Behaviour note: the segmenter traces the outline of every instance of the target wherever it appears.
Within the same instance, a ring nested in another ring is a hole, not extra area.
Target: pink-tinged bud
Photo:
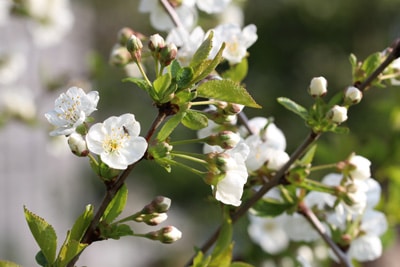
[[[217,145],[224,149],[230,149],[234,147],[238,144],[240,140],[240,136],[237,134],[231,131],[223,131],[216,134],[211,135],[205,139],[205,142],[210,145]]]
[[[158,34],[153,34],[155,35],[151,35],[149,39],[149,43],[148,46],[150,50],[154,52],[159,52],[164,46],[165,48],[165,42],[163,37]]]
[[[141,53],[143,46],[143,45],[140,39],[134,35],[132,35],[127,42],[126,46],[128,51],[129,51],[136,62],[140,62],[141,60]]]
[[[147,205],[142,209],[141,213],[145,214],[160,213],[164,213],[168,211],[171,205],[171,199],[166,197],[161,196],[157,196],[156,198],[152,200],[152,202]]]
[[[71,150],[74,155],[81,157],[86,157],[89,153],[86,142],[82,135],[77,133],[73,133],[69,136],[68,141],[68,143]]]
[[[338,124],[339,124],[347,120],[348,116],[347,115],[347,109],[348,108],[336,105],[335,105],[328,111],[327,116],[330,120]]]
[[[146,237],[153,240],[157,240],[163,243],[172,243],[178,240],[182,237],[182,233],[178,229],[173,226],[168,226],[156,231],[150,232],[145,235],[145,237]]]
[[[324,77],[320,76],[321,77],[316,77],[312,79],[309,88],[309,92],[311,96],[316,97],[320,97],[324,96],[327,92],[327,81]]]
[[[177,48],[175,44],[171,43],[170,43],[162,48],[161,47],[160,54],[160,62],[163,66],[167,66],[176,58],[178,49]]]
[[[149,218],[143,221],[147,224],[153,226],[157,225],[165,221],[168,217],[169,216],[165,213],[155,213]]]
[[[117,44],[112,49],[109,61],[112,66],[114,66],[121,67],[126,65],[132,61],[132,57],[131,55],[125,47],[118,44]]]
[[[353,86],[349,86],[345,91],[345,102],[346,102],[350,104],[356,104],[360,102],[363,96],[362,92],[357,88]]]
[[[129,27],[125,27],[121,29],[120,29],[118,33],[118,43],[123,46],[124,46],[128,43],[127,42],[132,35],[134,35],[135,32],[130,28]]]

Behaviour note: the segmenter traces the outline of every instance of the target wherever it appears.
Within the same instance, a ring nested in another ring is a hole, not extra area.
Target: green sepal
[[[207,127],[208,123],[208,119],[206,115],[205,115],[199,111],[188,109],[190,110],[187,110],[185,115],[182,119],[182,124],[186,127],[193,130],[199,130],[203,128]]]
[[[209,265],[211,258],[211,256],[209,256],[205,257],[202,251],[199,250],[195,257],[194,257],[193,261],[193,265],[189,266],[192,267],[207,267]]]
[[[21,267],[21,266],[13,262],[8,261],[4,261],[0,260],[0,266],[3,267]]]
[[[307,109],[288,98],[284,97],[280,97],[277,99],[278,103],[279,103],[287,109],[298,115],[303,119],[307,121],[309,117],[309,113],[308,113]]]
[[[178,113],[171,117],[163,126],[160,130],[157,135],[157,140],[161,141],[165,141],[170,135],[173,131],[179,124],[184,116],[185,116],[186,112],[178,112]]]
[[[128,77],[123,79],[122,82],[130,82],[135,84],[140,88],[149,93],[152,89],[152,87],[148,84],[146,80],[142,79],[143,78]]]
[[[87,205],[85,209],[85,210],[78,218],[75,222],[71,230],[70,238],[73,240],[80,241],[85,233],[91,222],[93,218],[94,209],[93,205]]]
[[[244,57],[240,63],[233,65],[226,71],[221,75],[223,78],[232,80],[239,83],[243,81],[247,75],[248,71],[248,61],[246,57]]]
[[[259,217],[275,217],[283,213],[284,212],[294,204],[280,201],[276,199],[270,198],[263,198],[256,202],[256,204],[251,208],[252,213]]]
[[[123,224],[114,224],[108,225],[100,224],[100,230],[102,238],[107,239],[111,238],[117,240],[125,236],[130,236],[134,235],[134,233],[130,227],[129,225]]]
[[[234,262],[229,266],[232,267],[253,267],[255,266],[244,262]]]
[[[196,67],[204,62],[208,57],[212,49],[213,44],[212,40],[214,33],[212,30],[208,35],[207,37],[202,43],[196,51],[192,58],[191,62],[190,62],[189,66],[195,69],[196,69]]]
[[[112,223],[121,213],[125,207],[127,200],[128,194],[128,190],[125,184],[123,184],[109,204],[104,212],[103,216],[102,217],[101,222],[108,224]]]
[[[214,99],[228,102],[232,103],[241,104],[250,107],[257,108],[261,108],[261,106],[257,104],[251,96],[244,87],[237,83],[231,80],[211,80],[206,82],[205,82],[198,86],[197,91],[199,97],[211,98]]]
[[[75,257],[81,253],[88,245],[89,244],[83,244],[76,240],[71,237],[71,232],[68,232],[67,235],[66,239],[64,243],[60,249],[60,251],[56,261],[55,264],[56,267],[63,267],[67,266],[70,261]]]
[[[47,222],[42,218],[35,214],[30,211],[24,206],[25,217],[32,234],[44,256],[48,264],[52,264],[55,261],[57,245],[57,238],[56,233],[53,227]]]
[[[108,165],[103,162],[100,162],[99,165],[99,176],[105,181],[110,181],[116,178],[121,172],[121,170],[114,169],[109,167]]]

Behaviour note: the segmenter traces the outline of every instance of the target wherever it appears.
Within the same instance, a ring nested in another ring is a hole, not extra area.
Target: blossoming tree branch
[[[141,12],[150,13],[151,24],[161,33],[149,34],[127,27],[120,29],[110,57],[111,64],[122,68],[135,67],[139,75],[126,77],[123,81],[132,85],[135,90],[143,90],[152,101],[155,118],[149,129],[141,129],[140,119],[130,113],[113,115],[102,122],[97,122],[94,116],[100,97],[97,91],[86,92],[85,88],[71,87],[55,100],[54,108],[44,115],[54,127],[51,136],[66,136],[72,153],[86,160],[103,185],[106,193],[99,205],[87,205],[66,235],[62,244],[58,244],[55,230],[46,220],[24,207],[26,220],[39,249],[36,260],[40,266],[75,267],[80,256],[91,243],[130,237],[144,238],[168,244],[177,241],[185,234],[173,226],[158,227],[166,219],[172,200],[158,195],[140,210],[121,218],[128,198],[127,178],[135,173],[135,167],[145,160],[161,167],[159,172],[173,172],[177,168],[182,168],[204,182],[215,201],[209,205],[221,205],[222,222],[203,244],[193,244],[198,247],[188,259],[186,266],[199,267],[248,267],[253,265],[234,259],[233,225],[244,215],[249,219],[248,234],[252,240],[271,256],[288,250],[289,244],[298,242],[311,243],[323,240],[330,258],[343,266],[351,266],[355,260],[361,262],[377,259],[382,253],[381,237],[387,230],[386,215],[375,209],[381,195],[381,186],[371,175],[369,160],[356,152],[338,162],[320,166],[313,164],[319,137],[325,133],[344,134],[350,130],[344,126],[353,106],[359,103],[368,89],[396,82],[399,75],[400,38],[382,52],[375,53],[361,61],[351,54],[352,81],[348,81],[348,87],[327,99],[328,81],[321,76],[312,79],[305,92],[313,99],[313,105],[306,107],[286,97],[278,97],[278,102],[286,109],[298,115],[309,129],[309,134],[294,152],[289,154],[286,150],[286,137],[271,118],[259,117],[247,118],[243,108],[259,108],[266,103],[254,100],[243,84],[248,68],[248,49],[258,39],[256,25],[249,25],[242,28],[234,24],[222,24],[206,31],[195,25],[195,13],[186,11],[198,9],[209,14],[222,12],[230,0],[199,1],[171,1],[141,0],[139,7]],[[197,138],[174,140],[171,136],[180,124],[196,133]],[[144,223],[154,227],[154,231],[144,233],[135,231],[134,223]],[[185,151],[185,144],[203,143],[203,151],[196,153]],[[302,266],[316,265],[300,253],[294,260]],[[322,170],[331,172],[321,178],[317,173]],[[9,266],[19,266],[9,262],[0,262]]]

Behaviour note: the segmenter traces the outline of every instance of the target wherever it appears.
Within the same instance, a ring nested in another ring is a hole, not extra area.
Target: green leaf
[[[110,238],[118,240],[119,239],[124,236],[132,236],[134,233],[130,227],[129,225],[123,224],[119,224],[117,225],[112,225],[112,230],[109,234],[108,232],[107,238]]]
[[[70,261],[76,256],[80,254],[88,245],[89,244],[83,244],[71,238],[70,233],[68,233],[67,236],[66,241],[61,248],[56,262],[56,266],[59,267],[63,267],[67,266]]]
[[[253,265],[243,262],[234,262],[229,266],[232,267],[254,267]]]
[[[256,203],[252,208],[252,210],[256,216],[262,217],[266,217],[270,216],[274,217],[279,215],[281,214],[293,205],[289,203],[285,203],[275,199],[271,198],[263,198],[256,202]]]
[[[196,51],[192,58],[191,62],[190,62],[189,66],[194,68],[201,64],[203,61],[207,59],[209,55],[212,48],[212,39],[214,34],[212,30],[208,35],[207,37]]]
[[[122,82],[131,82],[135,84],[140,88],[149,93],[150,92],[152,88],[145,80],[141,78],[129,77],[123,79]]]
[[[190,67],[183,67],[185,68],[181,68],[177,73],[176,77],[176,81],[178,86],[178,90],[187,88],[189,86],[193,83],[190,81],[192,81],[194,73],[193,69]]]
[[[74,224],[71,230],[70,240],[71,239],[72,240],[81,241],[81,239],[89,226],[93,218],[93,214],[94,210],[93,205],[87,205],[85,210],[78,218]]]
[[[202,80],[207,77],[210,73],[214,71],[217,66],[222,60],[223,59],[222,54],[225,47],[225,43],[223,43],[220,48],[214,59],[210,60],[205,60],[200,64],[194,68],[194,77],[191,83],[196,83]]]
[[[338,126],[331,130],[332,132],[340,134],[348,134],[350,131],[348,127],[340,126]]]
[[[117,218],[123,210],[126,204],[128,194],[128,190],[125,184],[123,184],[107,207],[105,211],[101,221],[107,223],[105,224],[109,224]]]
[[[291,111],[298,115],[305,120],[307,120],[309,116],[307,109],[293,101],[292,100],[285,97],[280,97],[276,100],[287,109],[290,111]]]
[[[46,258],[41,250],[35,255],[35,259],[36,261],[39,265],[44,267],[49,266],[49,264]]]
[[[185,115],[182,119],[182,124],[188,128],[194,130],[199,130],[208,126],[208,120],[207,116],[202,113],[198,111],[189,109],[190,110],[187,110]]]
[[[302,166],[306,166],[312,163],[316,150],[317,146],[316,143],[309,148],[303,157],[299,160],[299,164]]]
[[[203,252],[201,251],[199,251],[193,260],[193,265],[190,267],[206,267],[208,266],[211,259],[211,256],[209,256],[205,258]]]
[[[232,80],[239,83],[244,80],[247,75],[248,69],[248,61],[246,57],[244,57],[240,63],[234,65],[229,69],[222,74],[222,77],[228,79]]]
[[[198,95],[200,97],[210,98],[214,99],[243,105],[255,108],[261,108],[261,106],[257,104],[244,87],[237,83],[233,81],[229,80],[211,80],[201,84],[197,89]]]
[[[378,68],[381,63],[382,59],[381,54],[380,52],[375,52],[377,53],[372,54],[365,59],[362,65],[362,68],[365,72],[366,76],[369,76],[374,71]]]
[[[24,208],[25,217],[32,234],[40,248],[48,263],[52,264],[55,260],[57,245],[57,237],[54,228],[42,218],[38,216],[30,211],[25,207]]]
[[[181,67],[178,61],[177,60],[173,60],[169,66],[168,67],[170,71],[172,78],[176,78],[178,74],[178,73],[181,69]]]
[[[179,124],[184,116],[185,116],[186,112],[179,112],[170,118],[163,126],[160,130],[157,135],[157,140],[161,141],[165,141],[170,135],[173,131]]]
[[[233,230],[231,219],[227,216],[226,216],[217,240],[213,251],[211,255],[211,261],[208,267],[229,267],[230,263],[231,263],[233,246],[232,240]]]
[[[171,84],[171,82],[172,78],[170,73],[166,73],[161,76],[160,76],[153,82],[153,86],[155,93],[158,97],[157,98],[159,99],[153,99],[156,100],[162,100],[165,96],[169,94],[168,90]]]
[[[21,267],[21,266],[13,262],[8,261],[4,261],[0,260],[0,267]]]

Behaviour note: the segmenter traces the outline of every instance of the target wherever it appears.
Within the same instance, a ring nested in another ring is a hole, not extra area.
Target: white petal
[[[350,257],[362,262],[365,261],[370,261],[374,260],[378,258],[382,255],[382,245],[381,241],[378,236],[372,235],[365,235],[356,239],[352,242],[350,247],[348,253]]]

